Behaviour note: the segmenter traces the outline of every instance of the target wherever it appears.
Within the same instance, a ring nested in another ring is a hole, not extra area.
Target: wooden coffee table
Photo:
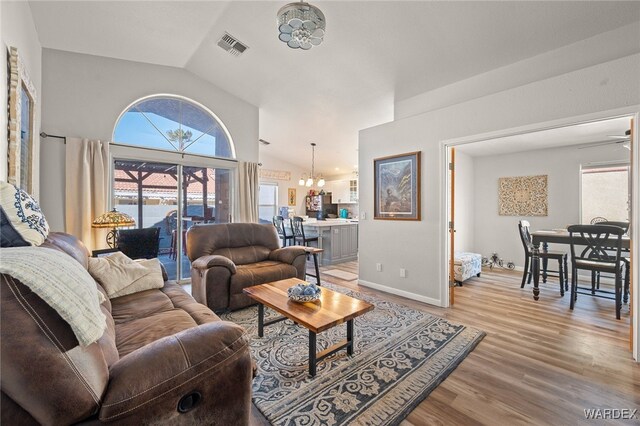
[[[319,301],[302,303],[294,302],[288,299],[287,289],[305,281],[295,278],[291,278],[246,288],[242,291],[259,303],[258,308],[258,337],[263,337],[264,327],[284,320],[289,319],[303,326],[309,330],[309,372],[311,376],[315,376],[317,362],[345,348],[348,355],[352,355],[354,342],[353,323],[354,318],[374,309],[374,306],[368,303],[323,287]],[[316,340],[317,334],[345,322],[347,323],[347,339],[340,342],[318,353],[316,347]],[[264,322],[264,308],[265,304],[284,316]]]

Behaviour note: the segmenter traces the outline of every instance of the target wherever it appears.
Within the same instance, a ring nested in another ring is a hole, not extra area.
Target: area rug
[[[322,275],[327,275],[331,276],[347,281],[352,281],[357,279],[358,275],[348,272],[336,269],[329,269],[331,270],[324,271],[323,270]]]
[[[273,425],[397,425],[448,376],[485,335],[483,331],[450,322],[429,314],[325,282],[326,287],[375,304],[375,309],[355,319],[355,338],[354,355],[350,357],[343,350],[318,363],[316,376],[312,378],[308,373],[308,330],[288,320],[265,327],[264,338],[257,337],[257,306],[221,315],[222,319],[235,322],[245,327],[251,338],[251,352],[259,370],[253,382],[253,402]],[[318,351],[322,350],[346,337],[346,326],[340,325],[318,335],[317,340]],[[280,315],[268,308],[264,310],[267,320]]]

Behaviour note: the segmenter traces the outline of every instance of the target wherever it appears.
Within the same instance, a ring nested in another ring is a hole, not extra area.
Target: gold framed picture
[[[8,137],[8,182],[22,189],[31,194],[36,192],[34,177],[34,155],[36,148],[33,144],[37,137],[35,123],[35,112],[37,99],[35,87],[32,83],[15,47],[10,47],[7,53],[9,76],[8,121],[9,132]]]
[[[288,188],[288,206],[296,206],[296,188]]]

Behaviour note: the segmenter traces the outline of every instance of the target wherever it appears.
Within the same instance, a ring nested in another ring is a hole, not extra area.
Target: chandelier
[[[324,15],[317,7],[304,2],[296,2],[285,5],[278,11],[277,18],[277,22],[279,33],[279,39],[287,44],[290,48],[308,50],[313,46],[321,45],[325,33],[326,23]]]
[[[316,179],[314,174],[315,158],[315,148],[316,144],[311,142],[312,150],[312,161],[311,172],[308,178],[306,178],[306,175],[301,176],[300,180],[298,182],[300,186],[304,186],[309,187],[313,186]],[[325,181],[321,174],[317,179],[317,186],[322,188],[325,184]]]

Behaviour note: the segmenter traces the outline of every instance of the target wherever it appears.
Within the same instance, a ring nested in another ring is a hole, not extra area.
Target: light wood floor
[[[499,425],[531,424],[568,425],[587,423],[583,409],[595,408],[638,409],[638,419],[620,424],[640,424],[640,366],[633,361],[629,348],[629,305],[622,306],[622,320],[615,320],[614,301],[579,295],[575,310],[570,312],[568,293],[561,299],[557,282],[552,278],[549,283],[541,285],[540,301],[534,302],[530,285],[520,290],[521,273],[507,270],[491,271],[485,270],[481,277],[468,280],[455,290],[455,306],[446,310],[359,286],[356,281],[344,281],[334,277],[324,277],[332,282],[434,314],[456,322],[484,330],[488,335],[446,380],[437,387],[403,422],[401,426],[478,424]],[[321,268],[320,270],[339,269],[358,274],[357,261]],[[269,424],[255,409],[253,424]]]

